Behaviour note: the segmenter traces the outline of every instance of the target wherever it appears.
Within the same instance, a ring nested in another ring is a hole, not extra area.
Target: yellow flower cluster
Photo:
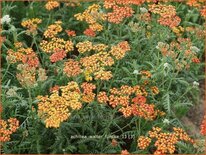
[[[117,58],[118,60],[123,58],[125,56],[126,52],[130,50],[129,44],[126,41],[118,43],[117,45],[111,47],[111,50],[107,52],[105,51],[108,47],[107,45],[103,44],[98,44],[92,45],[92,43],[88,41],[84,42],[81,42],[77,44],[77,47],[81,54],[82,53],[87,52],[93,50],[99,52],[89,56],[87,56],[80,59],[80,63],[81,65],[84,69],[85,77],[87,80],[88,81],[92,80],[92,73],[95,77],[95,79],[108,80],[112,77],[112,73],[110,71],[106,71],[105,67],[114,65],[114,61],[113,56],[115,59],[115,55]],[[121,57],[116,51],[112,50],[115,49],[115,48],[122,52]],[[118,55],[120,56],[117,57],[117,54]]]
[[[53,53],[58,50],[63,50],[67,52],[69,52],[73,50],[74,48],[73,42],[68,40],[68,41],[63,40],[65,39],[59,38],[54,38],[56,37],[53,38],[49,41],[43,40],[40,44],[41,49],[45,52],[48,53]]]
[[[38,24],[39,24],[43,21],[41,19],[37,18],[31,18],[33,19],[29,19],[21,22],[21,25],[26,28],[28,29],[27,32],[28,34],[32,33],[30,34],[36,33],[37,28]]]
[[[103,44],[99,43],[101,44],[94,44],[92,47],[93,50],[96,51],[101,52],[99,51],[104,51],[109,47],[107,45]]]
[[[100,70],[94,73],[95,79],[98,79],[107,81],[113,77],[113,76],[111,71],[105,71],[104,69],[100,69]]]
[[[82,106],[81,101],[80,103],[81,95],[80,90],[78,85],[77,83],[72,81],[73,82],[69,82],[66,86],[62,86],[59,88],[61,92],[61,94],[59,94],[59,90],[54,90],[50,96],[38,96],[37,98],[40,100],[38,104],[38,115],[39,115],[41,119],[43,119],[45,123],[47,128],[54,127],[54,128],[58,128],[60,125],[60,123],[68,119],[71,114],[71,111],[80,109]]]
[[[100,5],[94,4],[90,6],[82,13],[79,13],[74,15],[75,18],[80,21],[85,21],[89,24],[89,28],[93,30],[94,31],[101,31],[103,30],[103,26],[97,21],[104,21],[106,18],[105,14],[100,12],[99,9],[100,11]]]
[[[77,47],[79,52],[82,53],[84,53],[92,50],[93,49],[92,44],[92,42],[88,41],[83,41],[85,42],[80,42],[76,44],[76,48]]]
[[[192,143],[193,144],[194,142],[187,134],[183,129],[179,128],[173,128],[174,131],[170,133],[168,133],[162,132],[162,129],[158,127],[153,127],[151,132],[150,130],[149,133],[149,137],[140,136],[138,140],[137,139],[138,146],[139,148],[144,150],[145,149],[149,146],[152,140],[155,140],[154,146],[157,148],[154,154],[164,154],[168,153],[173,154],[175,151],[175,146],[179,141],[183,141]]]
[[[99,52],[104,51],[109,47],[107,45],[99,43],[100,44],[92,44],[92,42],[88,41],[83,41],[85,42],[80,42],[76,44],[76,48],[77,47],[79,52],[82,53],[88,52],[93,50]]]
[[[61,26],[62,22],[60,21],[56,21],[54,24],[50,25],[49,25],[47,29],[44,33],[45,38],[52,38],[56,36],[57,34],[63,30]]]
[[[111,71],[106,71],[105,67],[108,66],[112,66],[114,63],[114,59],[113,59],[111,54],[110,53],[105,51],[108,47],[107,45],[103,44],[94,44],[93,46],[92,42],[88,41],[83,41],[85,42],[80,42],[76,44],[76,46],[79,52],[82,53],[88,52],[91,51],[97,51],[97,53],[92,54],[94,55],[84,57],[79,60],[80,61],[70,60],[64,64],[64,71],[67,75],[69,77],[78,75],[84,70],[83,74],[84,73],[86,81],[91,81],[93,78],[94,75],[95,79],[106,80],[108,80],[113,77]],[[125,46],[121,46],[122,50],[125,49]],[[119,49],[121,44],[119,45],[118,43]]]
[[[49,0],[51,1],[49,1],[45,4],[45,8],[48,10],[52,10],[60,6],[60,3],[57,1]]]
[[[80,59],[80,64],[82,65],[86,72],[92,73],[96,74],[96,78],[101,78],[100,73],[101,73],[103,73],[102,71],[100,72],[98,71],[102,70],[104,67],[108,66],[112,66],[114,63],[114,61],[110,55],[106,52],[99,52],[99,53],[89,56],[85,57]],[[97,72],[99,72],[99,73],[97,73]],[[108,76],[107,78],[109,78]]]

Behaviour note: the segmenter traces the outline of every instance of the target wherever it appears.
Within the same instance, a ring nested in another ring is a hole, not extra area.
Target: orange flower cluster
[[[52,87],[49,89],[50,93],[55,92],[53,91],[57,91],[61,88],[57,85],[54,85],[56,86]]]
[[[110,51],[109,52],[115,59],[119,60],[123,58],[125,56],[126,52],[130,51],[130,47],[127,41],[122,41],[124,42],[121,42],[115,46],[112,46]]]
[[[26,28],[28,29],[27,32],[29,35],[31,33],[32,34],[36,33],[37,28],[38,24],[39,24],[43,21],[41,19],[37,18],[31,18],[33,19],[29,19],[21,22],[21,25]]]
[[[79,62],[72,59],[68,59],[68,61],[64,63],[64,69],[63,70],[65,74],[69,77],[73,77],[79,75],[82,71],[80,67],[80,66]]]
[[[183,129],[179,128],[173,128],[174,131],[171,133],[166,133],[161,131],[162,129],[158,127],[153,127],[151,132],[150,130],[149,133],[149,137],[140,136],[138,140],[137,139],[138,146],[139,148],[144,150],[145,149],[149,146],[152,140],[154,140],[155,141],[154,146],[157,148],[154,154],[164,154],[168,153],[173,154],[175,151],[175,146],[179,141],[183,141],[188,142],[193,144],[194,142],[187,134]]]
[[[101,92],[98,93],[97,98],[98,102],[101,103],[106,103],[110,100],[109,99],[106,93],[106,92],[101,91]]]
[[[134,104],[132,104],[132,111],[133,115],[137,116],[142,117],[148,120],[154,120],[157,116],[158,114],[162,115],[164,113],[158,110],[155,110],[155,105],[153,104],[149,104],[142,102],[139,101],[135,102],[137,100],[134,98],[133,100]],[[140,98],[140,99],[144,96],[137,96],[136,98]]]
[[[82,13],[79,13],[74,15],[75,18],[80,21],[85,21],[89,24],[89,28],[93,30],[94,32],[97,31],[101,31],[103,30],[103,26],[99,23],[99,21],[103,21],[107,18],[105,18],[105,14],[100,12],[100,5],[94,4],[90,6]]]
[[[137,144],[139,145],[137,145],[140,149],[144,150],[145,149],[149,146],[151,142],[151,138],[142,136],[141,135],[138,139]]]
[[[9,118],[7,121],[0,119],[0,142],[6,142],[10,140],[11,138],[11,134],[15,132],[16,132],[16,131],[19,127],[19,121],[15,118]]]
[[[141,75],[145,78],[151,78],[151,73],[149,71],[143,70],[139,72],[141,73]]]
[[[118,106],[120,107],[119,110],[124,116],[124,117],[128,117],[132,115],[142,117],[148,120],[153,120],[158,114],[163,115],[163,112],[159,111],[160,110],[155,110],[155,108],[154,104],[148,104],[146,103],[146,99],[147,93],[144,88],[137,85],[133,87],[128,86],[126,85],[122,85],[120,89],[114,88],[113,88],[109,91],[110,95],[109,96],[103,91],[99,92],[98,96],[97,94],[97,99],[99,103],[107,103],[114,108]],[[137,96],[133,98],[131,97],[135,95]]]
[[[117,24],[121,23],[124,19],[132,16],[134,12],[132,8],[127,6],[123,6],[113,5],[112,8],[113,9],[112,12],[107,13],[107,18],[109,22]]]
[[[200,10],[201,16],[203,16],[205,19],[206,17],[206,6],[202,6],[204,7]]]
[[[205,115],[203,120],[201,124],[201,129],[200,133],[203,135],[206,135],[206,115]]]
[[[7,52],[7,60],[11,63],[15,63],[20,62],[26,64],[27,64],[31,67],[38,67],[39,63],[39,60],[36,54],[32,49],[33,48],[24,48],[22,43],[18,42],[19,43],[15,43],[15,47],[16,49],[15,51],[11,49],[10,48]]]
[[[130,153],[126,150],[122,150],[121,153],[121,155],[129,155]]]
[[[59,88],[61,91],[61,96],[59,93],[58,88],[57,90],[53,90],[51,95],[49,97],[47,96],[38,96],[37,99],[39,100],[38,107],[38,115],[39,115],[41,119],[43,119],[45,123],[47,128],[51,127],[58,128],[60,125],[60,123],[68,119],[71,114],[71,111],[80,109],[82,106],[81,102],[80,101],[81,97],[81,93],[79,87],[77,83],[72,81],[73,82],[69,82],[68,85],[64,86],[62,86]]]
[[[60,6],[60,3],[57,1],[50,0],[45,4],[45,8],[48,10],[52,10]]]
[[[43,40],[40,44],[41,49],[45,52],[48,53],[53,53],[60,50],[64,50],[66,53],[72,51],[74,49],[73,42],[68,40],[69,41],[65,41],[64,39],[53,37],[55,38],[53,38],[49,41]]]
[[[187,0],[186,4],[193,7],[200,7],[200,5],[197,0]]]
[[[48,27],[46,31],[44,33],[45,38],[52,38],[56,36],[57,34],[63,30],[61,26],[62,22],[60,21],[56,21],[55,23],[49,26]]]
[[[73,30],[66,30],[67,35],[70,37],[75,37],[76,36],[76,32]]]
[[[181,21],[181,18],[180,17],[176,15],[176,11],[174,6],[170,5],[158,4],[152,4],[150,5],[149,6],[149,11],[150,11],[155,14],[159,14],[160,16],[159,20],[157,21],[162,25],[169,26],[170,28],[177,27]]]
[[[96,87],[94,84],[86,82],[85,82],[83,83],[82,83],[81,87],[83,91],[82,95],[82,99],[81,99],[83,102],[90,103],[94,100],[95,96],[95,94],[93,92],[94,89],[95,91]]]
[[[104,0],[104,7],[108,9],[109,8],[111,8],[116,5],[129,5],[133,4],[136,5],[140,5],[144,3],[145,1],[150,2],[155,2],[152,0],[126,0],[128,1],[122,0]]]
[[[159,89],[155,86],[154,86],[150,88],[153,94],[155,95],[159,94]]]

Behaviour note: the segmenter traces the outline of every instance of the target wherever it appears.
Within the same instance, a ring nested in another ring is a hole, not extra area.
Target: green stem
[[[9,65],[8,65],[4,74],[2,78],[2,82],[7,73],[9,69],[11,64],[9,62]]]
[[[32,102],[31,89],[29,87],[28,91],[29,97],[29,109],[32,110]]]

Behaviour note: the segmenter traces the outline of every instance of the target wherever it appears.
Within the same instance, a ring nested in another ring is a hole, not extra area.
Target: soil
[[[201,94],[200,99],[201,97],[200,103],[196,103],[196,105],[191,108],[188,113],[187,116],[186,116],[181,119],[184,125],[189,129],[188,133],[192,134],[190,135],[195,135],[195,137],[199,137],[200,135],[200,128],[205,112],[205,83],[206,82],[202,81],[200,83],[200,88],[202,93]]]

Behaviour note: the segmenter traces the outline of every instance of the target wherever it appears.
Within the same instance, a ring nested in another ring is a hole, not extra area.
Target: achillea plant
[[[58,1],[50,0],[45,4],[45,8],[50,11],[51,10],[52,10],[60,6],[60,3]]]
[[[84,2],[70,1],[66,2],[51,0],[44,2],[2,2],[2,17],[0,21],[2,25],[0,38],[2,42],[1,51],[2,56],[1,101],[0,110],[3,119],[0,120],[0,129],[1,153],[51,154],[116,154],[182,154],[187,153],[194,154],[203,153],[203,139],[206,133],[204,119],[200,128],[201,135],[195,134],[188,127],[188,135],[182,128],[189,126],[181,117],[188,117],[192,124],[202,114],[194,110],[188,115],[190,108],[196,106],[201,99],[202,85],[204,78],[204,41],[206,32],[205,27],[206,12],[204,0],[121,0],[111,0]]]
[[[19,127],[19,121],[15,118],[9,118],[9,119],[5,121],[5,120],[0,119],[0,127],[1,125],[0,130],[0,142],[5,142],[10,141],[11,137],[12,134],[16,132]]]
[[[54,127],[54,128],[58,128],[60,125],[60,123],[68,119],[71,114],[71,110],[77,110],[81,108],[82,106],[81,101],[80,103],[81,94],[78,84],[75,82],[69,82],[68,85],[64,86],[61,86],[60,89],[62,91],[62,95],[60,96],[58,90],[54,90],[53,88],[52,94],[49,96],[39,96],[37,97],[39,101],[38,106],[38,114],[40,118],[44,120],[45,123],[47,128]]]
[[[22,21],[21,25],[26,28],[27,28],[27,33],[30,34],[36,34],[37,33],[37,29],[38,25],[39,24],[43,21],[42,20],[38,18],[34,18],[30,19]]]
[[[154,141],[154,146],[157,148],[154,154],[164,154],[168,153],[173,154],[175,151],[175,146],[179,141],[183,141],[188,142],[193,144],[194,142],[187,134],[183,129],[174,127],[173,130],[173,132],[169,133],[162,132],[162,129],[158,127],[153,127],[151,131],[149,131],[149,137],[140,136],[137,141],[138,145],[139,148],[144,150],[145,149],[149,146],[152,141]]]

